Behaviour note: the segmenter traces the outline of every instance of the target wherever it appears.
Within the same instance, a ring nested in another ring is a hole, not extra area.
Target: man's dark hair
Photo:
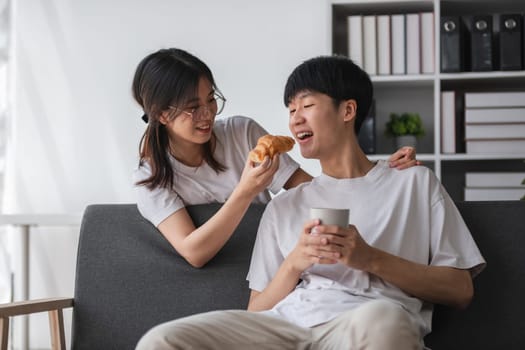
[[[373,93],[373,86],[368,74],[347,57],[341,56],[321,56],[307,60],[294,69],[287,81],[284,93],[284,103],[287,107],[291,101],[299,92],[306,91],[316,92],[328,95],[333,101],[336,107],[344,100],[355,99],[357,106],[357,114],[355,120],[355,133],[358,134],[363,121],[367,115],[371,105]]]

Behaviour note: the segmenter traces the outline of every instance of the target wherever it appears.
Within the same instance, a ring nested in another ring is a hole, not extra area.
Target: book
[[[363,69],[363,17],[360,15],[353,15],[347,17],[348,33],[348,57],[356,64]]]
[[[406,60],[405,56],[406,48],[406,31],[405,14],[397,14],[395,15],[391,15],[391,36],[392,44],[391,42],[392,58],[392,74],[406,74]]]
[[[419,14],[407,14],[406,17],[406,74],[421,74],[421,47],[420,22],[420,18]]]
[[[464,200],[467,201],[503,200],[520,200],[525,194],[525,188],[470,188],[466,187],[464,190]]]
[[[521,14],[502,14],[497,17],[499,37],[498,56],[499,66],[501,70],[518,70],[522,69],[522,59],[523,41],[522,37],[523,33],[523,26]]]
[[[525,139],[525,123],[521,124],[466,124],[465,129],[465,136],[466,140],[495,139]],[[522,151],[525,152],[525,149]]]
[[[466,172],[465,175],[465,183],[466,187],[520,187],[525,188],[525,184],[522,184],[522,182],[525,178],[525,172]]]
[[[441,145],[442,153],[449,154],[456,153],[456,149],[455,140],[456,142],[455,133],[455,91],[442,91],[441,94]]]
[[[371,15],[369,16],[363,16],[363,41],[364,61],[364,65],[363,69],[370,75],[377,75],[377,45],[376,16]]]
[[[466,140],[466,153],[471,154],[525,154],[525,139],[507,140],[490,140]]]
[[[482,123],[525,123],[525,107],[519,107],[515,108],[469,108],[465,109],[465,122],[469,124]]]
[[[390,15],[380,15],[376,17],[377,23],[377,46],[378,68],[378,75],[391,75],[391,44],[390,21]]]
[[[375,100],[373,100],[370,108],[369,112],[363,122],[359,131],[358,138],[358,142],[362,150],[367,154],[376,154],[376,139],[375,116],[376,112],[375,105]]]
[[[518,92],[471,92],[465,93],[465,108],[488,107],[488,108],[497,107],[525,107],[525,91],[520,91]]]
[[[464,37],[463,22],[459,16],[443,16],[441,18],[440,35],[441,33],[440,43],[441,47],[440,51],[441,63],[441,72],[460,72],[465,70],[464,61]]]
[[[434,13],[430,12],[426,12],[420,14],[421,32],[421,69],[422,73],[426,74],[430,74],[434,73],[434,67],[435,63],[434,56],[435,51],[434,48]]]
[[[493,36],[492,15],[476,15],[472,16],[464,16],[467,29],[470,35],[470,66],[472,71],[490,71],[494,69],[493,58]]]

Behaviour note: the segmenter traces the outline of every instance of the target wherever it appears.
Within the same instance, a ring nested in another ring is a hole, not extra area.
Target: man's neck
[[[347,147],[336,152],[334,152],[334,155],[327,159],[320,159],[321,167],[323,173],[329,176],[340,179],[347,178],[355,178],[364,176],[376,165],[368,159],[360,147],[356,146],[352,147]]]

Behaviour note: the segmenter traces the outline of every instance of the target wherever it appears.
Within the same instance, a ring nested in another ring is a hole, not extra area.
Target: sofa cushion
[[[487,266],[474,280],[475,293],[471,305],[465,310],[459,310],[448,307],[436,305],[433,317],[433,331],[425,339],[425,344],[434,350],[497,349],[525,349],[525,318],[523,314],[525,307],[525,300],[523,294],[525,287],[525,201],[492,201],[490,202],[460,202],[456,203],[480,250],[487,262]]]
[[[217,255],[202,269],[193,268],[177,253],[155,227],[143,218],[138,211],[135,204],[90,205],[84,213],[80,233],[77,261],[72,334],[73,349],[133,349],[140,338],[148,329],[160,323],[188,315],[217,309],[246,308],[249,292],[246,277],[259,221],[264,205],[252,205],[229,241]],[[201,225],[220,208],[220,203],[188,207],[189,213],[196,225]]]

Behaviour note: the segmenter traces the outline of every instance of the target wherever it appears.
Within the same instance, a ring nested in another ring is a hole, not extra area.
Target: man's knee
[[[354,316],[358,325],[369,340],[383,349],[396,348],[396,344],[406,349],[416,349],[421,348],[420,343],[420,336],[419,329],[410,316],[408,312],[399,305],[395,303],[381,300],[370,302],[364,305],[358,310]]]
[[[369,326],[383,324],[386,326],[390,325],[395,326],[396,324],[410,322],[410,318],[407,311],[397,304],[386,300],[379,300],[366,303],[362,306],[356,309],[357,319],[361,322]]]
[[[161,324],[152,328],[143,335],[137,344],[135,350],[173,350],[178,348],[168,343],[168,329],[165,324]],[[176,332],[176,327],[170,327],[169,334],[173,335],[173,332]]]
[[[228,339],[227,328],[222,328],[228,325],[231,321],[237,318],[239,314],[246,313],[246,311],[229,310],[225,311],[214,311],[190,316],[158,325],[148,331],[141,339],[137,345],[136,350],[178,350],[187,349],[210,348]]]

